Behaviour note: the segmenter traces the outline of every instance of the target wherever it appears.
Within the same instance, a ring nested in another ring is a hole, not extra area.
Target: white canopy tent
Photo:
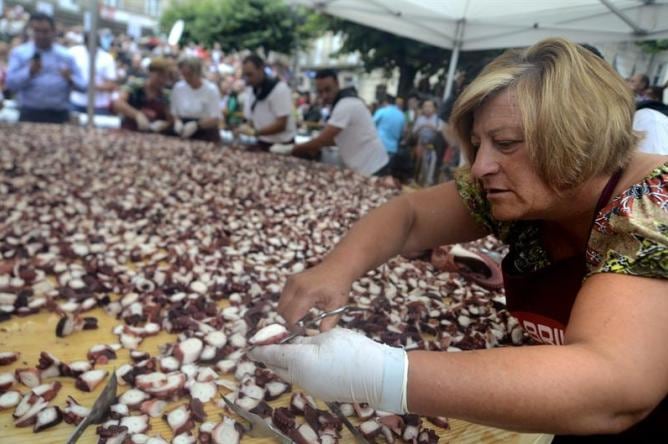
[[[579,42],[595,43],[661,39],[668,38],[668,0],[363,0],[286,0],[292,4],[300,4],[318,11],[440,47],[452,50],[445,93],[446,98],[450,94],[460,51],[491,49],[528,46],[544,38],[560,36]]]

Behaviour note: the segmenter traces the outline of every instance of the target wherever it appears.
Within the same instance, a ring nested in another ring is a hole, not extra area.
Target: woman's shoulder
[[[588,250],[588,260],[591,272],[611,272],[649,277],[668,278],[668,158],[664,156],[653,156],[657,161],[651,164],[652,159],[647,157],[640,158],[640,167],[645,167],[644,173],[636,174],[635,180],[624,185],[622,190],[597,214],[593,228]]]
[[[127,81],[122,87],[122,89],[132,95],[144,89],[145,83],[145,79],[137,77],[130,77]]]
[[[653,211],[656,206],[661,212],[655,215],[668,224],[668,174],[668,156],[650,155],[639,153],[640,157],[630,167],[631,171],[629,176],[607,206],[602,209],[600,213],[608,213],[613,212],[617,215],[626,216],[639,215],[648,211]],[[641,201],[644,205],[638,205]]]
[[[187,90],[189,87],[186,81],[182,79],[176,82],[172,88],[173,92],[178,91]]]
[[[665,174],[668,169],[668,156],[664,155],[643,153],[644,152],[635,152],[625,169],[619,184],[616,189],[617,193],[615,195],[619,194],[648,179]]]

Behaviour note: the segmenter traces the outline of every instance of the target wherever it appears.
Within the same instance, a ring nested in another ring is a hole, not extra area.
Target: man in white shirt
[[[381,141],[378,136],[372,116],[365,104],[351,89],[340,89],[337,74],[334,70],[327,69],[317,72],[315,81],[318,94],[324,103],[331,106],[332,110],[326,126],[317,137],[303,144],[295,145],[291,153],[296,156],[306,157],[318,154],[323,147],[335,145],[339,148],[340,157],[345,166],[365,176],[382,175],[389,162],[389,157]]]
[[[633,129],[639,132],[642,137],[639,143],[638,148],[641,152],[657,154],[668,155],[668,117],[660,112],[649,108],[639,110],[634,113],[633,124]]]
[[[258,55],[249,55],[243,60],[242,69],[244,78],[248,86],[244,103],[244,117],[251,123],[252,127],[245,126],[240,131],[246,134],[254,136],[258,141],[258,148],[267,151],[272,144],[292,143],[296,132],[296,127],[294,118],[291,91],[286,83],[278,79],[269,76],[265,71],[264,61]]]
[[[116,82],[117,78],[115,61],[111,55],[100,46],[98,45],[96,52],[95,75],[95,100],[94,102],[95,114],[106,115],[111,115],[112,94],[117,88]],[[87,43],[88,35],[84,37],[84,44],[71,47],[69,51],[78,67],[86,83],[89,83],[89,55]],[[87,111],[87,92],[72,91],[70,95],[70,99],[75,111],[83,113]]]
[[[661,100],[663,96],[663,88],[656,86],[645,89],[643,94],[646,100],[637,103],[633,121],[633,129],[641,133],[642,138],[639,143],[639,151],[649,153],[666,155],[668,152],[668,105],[664,104]]]

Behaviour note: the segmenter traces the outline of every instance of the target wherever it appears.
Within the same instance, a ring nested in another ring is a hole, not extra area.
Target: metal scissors
[[[277,343],[282,344],[286,343],[294,339],[295,337],[304,335],[307,328],[316,327],[318,326],[318,322],[328,317],[335,316],[346,313],[350,311],[368,311],[368,309],[351,305],[345,305],[330,311],[324,311],[312,318],[309,318],[310,312],[295,323],[296,328],[287,336]]]
[[[293,444],[293,440],[287,436],[272,424],[266,421],[261,417],[242,408],[228,400],[224,395],[222,398],[229,408],[237,414],[237,415],[250,423],[245,428],[249,435],[255,437],[271,437],[276,438],[281,444]]]
[[[91,408],[90,412],[78,425],[68,440],[66,444],[75,444],[87,427],[91,424],[101,421],[109,408],[115,401],[117,392],[117,381],[115,369],[111,373],[109,380]]]
[[[296,322],[296,329],[289,335],[280,341],[279,344],[287,343],[298,336],[304,335],[307,328],[316,327],[321,320],[331,316],[336,316],[351,311],[367,311],[369,309],[350,305],[345,305],[334,310],[322,312],[309,320],[309,313]],[[355,440],[359,444],[369,444],[369,442],[357,428],[344,416],[337,403],[331,402],[325,402],[330,411],[339,418],[352,434]]]

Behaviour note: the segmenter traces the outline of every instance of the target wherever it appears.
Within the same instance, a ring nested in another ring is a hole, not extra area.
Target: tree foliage
[[[443,68],[449,58],[449,51],[380,30],[337,18],[329,18],[329,29],[342,35],[343,43],[338,53],[343,54],[358,52],[367,72],[377,69],[382,69],[388,74],[398,68],[400,73],[399,88],[399,94],[406,94],[413,86],[417,73],[430,76]]]
[[[668,39],[664,39],[662,40],[655,40],[639,42],[638,45],[642,48],[644,52],[651,54],[655,54],[664,51],[668,50]]]
[[[185,25],[181,42],[194,41],[211,46],[217,41],[225,52],[246,49],[254,51],[261,49],[265,54],[271,51],[290,53],[299,47],[304,47],[308,40],[314,37],[318,31],[318,26],[314,26],[315,15],[301,8],[291,8],[279,0],[183,0],[173,2],[163,14],[160,21],[162,29],[167,32],[178,19],[184,19]]]
[[[327,27],[334,32],[342,33],[344,43],[338,53],[343,54],[359,51],[366,72],[382,68],[388,75],[395,69],[399,69],[399,84],[397,94],[404,96],[414,89],[418,73],[423,78],[438,74],[440,78],[444,81],[452,51],[423,43],[387,32],[345,20],[329,17],[327,21]],[[481,64],[485,64],[501,52],[493,49],[492,51],[461,52],[457,69],[468,70],[474,70]]]

